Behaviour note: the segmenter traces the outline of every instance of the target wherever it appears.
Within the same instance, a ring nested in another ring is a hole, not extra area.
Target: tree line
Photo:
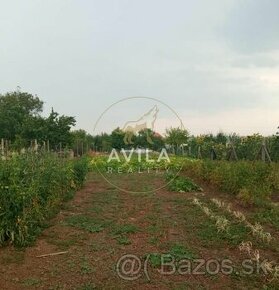
[[[75,117],[62,115],[52,109],[50,113],[47,117],[42,116],[44,102],[38,97],[26,92],[17,91],[9,92],[0,96],[0,139],[8,140],[10,148],[15,150],[29,147],[31,141],[35,140],[39,144],[47,142],[50,149],[55,150],[61,148],[69,148],[81,153],[89,150],[104,151],[108,151],[112,148],[118,149],[136,147],[147,147],[153,150],[158,150],[164,146],[167,140],[174,142],[178,146],[181,140],[186,141],[189,135],[186,130],[171,129],[166,132],[169,137],[164,137],[157,133],[150,130],[148,132],[152,138],[153,144],[147,143],[147,131],[142,131],[133,138],[133,144],[128,145],[124,143],[124,132],[117,128],[110,133],[103,133],[93,136],[84,130],[72,130],[76,123]]]
[[[0,96],[0,138],[8,140],[14,149],[18,149],[30,146],[30,141],[35,139],[39,142],[43,142],[48,141],[50,148],[55,148],[61,143],[67,145],[71,145],[72,138],[70,130],[74,126],[76,122],[75,118],[70,116],[60,115],[52,109],[48,117],[42,117],[43,107],[43,101],[39,99],[39,97],[33,95],[25,92],[16,91],[14,92],[10,92]]]
[[[94,136],[88,133],[84,130],[73,130],[76,123],[75,117],[62,115],[52,109],[47,117],[42,116],[44,102],[38,97],[26,92],[23,92],[19,91],[10,92],[0,96],[0,139],[9,140],[12,149],[16,150],[30,146],[30,141],[35,140],[40,144],[47,142],[50,149],[55,150],[62,148],[72,149],[79,155],[90,150],[108,152],[113,148],[118,149],[127,148],[148,148],[155,151],[165,147],[175,154],[183,154],[191,157],[210,158],[213,151],[215,159],[227,159],[228,148],[233,146],[239,159],[254,160],[258,154],[264,140],[268,151],[273,160],[279,160],[279,133],[265,138],[259,134],[255,134],[250,136],[240,136],[236,134],[226,134],[221,132],[217,134],[205,134],[197,136],[190,135],[189,131],[179,128],[168,128],[163,135],[151,130],[139,132],[132,140],[134,144],[124,144],[124,137],[125,133],[119,128],[114,129],[111,133],[102,133]],[[152,137],[152,145],[147,140],[147,134]]]

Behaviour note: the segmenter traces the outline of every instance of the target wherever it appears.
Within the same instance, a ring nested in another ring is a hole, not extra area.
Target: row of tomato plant
[[[273,163],[269,164],[261,162],[245,161],[232,162],[224,161],[198,160],[184,159],[184,171],[213,185],[223,191],[237,196],[245,202],[252,203],[258,200],[266,199],[270,198],[271,194],[274,193],[279,192],[279,163]]]
[[[61,159],[52,154],[39,154],[27,153],[13,156],[8,160],[0,160],[0,245],[11,243],[20,246],[24,246],[32,242],[40,232],[47,224],[47,222],[59,209],[62,203],[74,193],[83,183],[86,177],[88,166],[88,161],[86,158],[70,160]]]

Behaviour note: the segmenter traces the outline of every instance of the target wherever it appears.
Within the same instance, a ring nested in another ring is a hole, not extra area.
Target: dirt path
[[[127,193],[116,190],[103,181],[99,176],[92,174],[83,189],[78,192],[73,200],[65,205],[63,209],[53,221],[50,227],[46,229],[34,245],[23,251],[8,247],[0,250],[0,289],[136,289],[261,289],[259,285],[263,285],[263,281],[252,277],[244,278],[235,270],[232,275],[203,273],[195,275],[191,272],[186,272],[185,261],[200,259],[220,261],[229,257],[237,266],[242,258],[236,246],[218,237],[214,228],[191,202],[192,198],[201,194],[173,193],[163,189],[156,193],[136,194]],[[177,262],[184,260],[184,265],[177,264],[175,269],[171,266],[161,268],[161,254],[169,254]],[[122,263],[117,265],[119,259],[127,254],[134,255],[140,259],[128,260],[123,258]],[[36,256],[63,251],[68,252],[61,255],[40,258]],[[136,273],[128,273],[132,264]],[[142,267],[137,267],[140,261]]]

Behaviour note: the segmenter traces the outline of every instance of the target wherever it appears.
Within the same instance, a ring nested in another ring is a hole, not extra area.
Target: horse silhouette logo
[[[154,130],[154,125],[157,118],[157,115],[159,111],[156,105],[154,107],[142,116],[142,117],[135,121],[129,121],[124,125],[123,129],[122,129],[125,134],[124,138],[124,142],[126,145],[129,144],[133,144],[132,139],[132,137],[141,131],[145,131],[146,133],[147,142],[150,144],[153,144],[153,142],[150,135],[149,129]]]

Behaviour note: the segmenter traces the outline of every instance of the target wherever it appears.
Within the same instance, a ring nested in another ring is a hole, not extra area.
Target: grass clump
[[[131,240],[129,238],[129,234],[133,234],[139,231],[138,227],[132,224],[115,224],[117,225],[113,225],[111,229],[111,235],[115,238],[119,245],[129,245],[131,244]]]
[[[183,245],[178,243],[174,243],[176,244],[171,245],[169,251],[166,253],[160,254],[162,253],[151,253],[147,255],[144,257],[149,259],[148,260],[152,267],[157,268],[167,263],[172,262],[178,263],[183,259],[189,260],[193,260],[194,259],[196,255],[189,249]]]
[[[125,234],[133,234],[137,232],[138,231],[138,227],[132,224],[124,224],[122,225],[117,225],[113,226],[112,230],[111,232],[113,236],[119,236]]]
[[[84,215],[75,215],[77,216],[72,216],[67,218],[65,221],[66,225],[67,225],[81,229],[87,231],[91,233],[97,233],[102,231],[111,223],[108,221],[104,221],[94,218],[90,216]]]

